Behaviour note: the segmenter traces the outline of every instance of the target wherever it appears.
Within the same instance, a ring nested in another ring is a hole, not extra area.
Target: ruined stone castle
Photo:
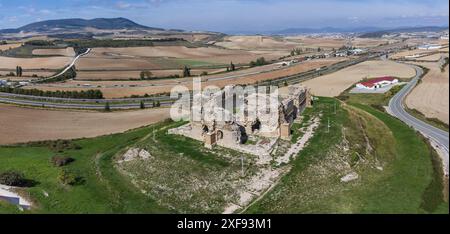
[[[190,116],[190,123],[177,129],[171,129],[169,133],[183,135],[204,142],[205,146],[209,148],[219,145],[255,155],[268,154],[273,146],[279,138],[286,139],[290,139],[291,135],[291,128],[294,121],[300,116],[304,109],[312,104],[311,97],[309,90],[302,86],[291,86],[286,94],[273,93],[263,95],[256,93],[246,94],[241,103],[237,103],[237,98],[231,91],[235,86],[229,86],[220,91],[210,94],[197,94],[193,99],[198,101],[192,105]],[[245,144],[250,136],[259,136],[267,139],[257,146]],[[229,107],[226,103],[227,99],[231,103]]]

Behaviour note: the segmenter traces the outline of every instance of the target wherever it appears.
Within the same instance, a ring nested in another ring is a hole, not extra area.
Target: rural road
[[[416,71],[416,75],[410,83],[409,83],[398,93],[390,100],[389,107],[390,113],[411,127],[420,132],[436,144],[445,152],[445,155],[441,155],[443,163],[445,175],[448,176],[449,168],[449,133],[433,126],[418,119],[411,115],[405,110],[404,101],[408,95],[416,86],[418,82],[421,78],[423,74],[423,69],[417,66],[411,65]]]
[[[91,50],[89,47],[85,52],[80,54],[73,58],[73,59],[69,65],[64,69],[60,72],[59,73],[49,77],[42,79],[40,79],[32,82],[40,82],[52,79],[59,76],[63,74],[73,67],[78,59],[83,56],[87,55]]]

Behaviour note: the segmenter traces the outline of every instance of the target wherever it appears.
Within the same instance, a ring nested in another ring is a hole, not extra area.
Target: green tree
[[[18,186],[18,187],[22,186],[26,184],[26,179],[25,181],[24,176],[22,173],[14,171],[8,171],[0,174],[0,184],[6,185],[9,186]]]
[[[230,65],[230,70],[233,71],[237,70],[236,69],[235,65],[232,61]]]
[[[145,105],[144,101],[141,101],[140,104],[140,109],[145,109]]]
[[[20,66],[16,66],[16,75],[17,77],[21,77],[22,75],[22,68]]]
[[[150,79],[153,75],[153,73],[147,70],[143,71],[141,71],[140,76],[141,79]]]
[[[190,77],[191,75],[191,69],[187,66],[185,65],[183,69],[183,77]]]
[[[58,180],[63,184],[66,185],[75,185],[77,182],[77,176],[73,173],[65,169],[62,169],[59,174],[58,176]]]

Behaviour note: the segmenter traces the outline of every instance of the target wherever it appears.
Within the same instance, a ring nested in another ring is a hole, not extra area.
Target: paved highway
[[[414,79],[409,83],[398,93],[390,100],[389,107],[390,113],[395,116],[408,125],[413,128],[420,132],[425,136],[431,140],[436,144],[445,152],[445,155],[442,155],[442,159],[444,166],[444,171],[446,176],[448,176],[449,166],[449,133],[433,126],[418,119],[408,113],[405,109],[404,105],[404,101],[408,94],[414,89],[418,82],[421,78],[423,74],[423,69],[417,66],[411,65],[416,71],[416,75]]]
[[[100,109],[105,106],[100,104],[110,103],[111,109],[130,109],[139,108],[139,103],[142,101],[150,104],[154,101],[160,101],[162,105],[167,105],[174,101],[168,96],[163,96],[143,98],[111,99],[73,99],[67,98],[45,97],[6,93],[0,92],[0,102],[23,105],[37,106],[44,107],[63,108],[68,109],[72,108],[81,109]],[[377,55],[371,55],[356,59],[342,62],[334,64],[319,70],[313,70],[285,77],[280,77],[275,80],[268,82],[268,81],[260,83],[260,85],[271,85],[282,84],[285,82],[289,84],[294,84],[323,75],[334,72],[343,68],[363,62],[376,56]],[[89,53],[88,51],[75,58],[71,65],[72,66],[79,57]],[[235,76],[228,76],[220,78],[221,79],[226,79],[237,78]],[[239,75],[239,77],[249,75],[249,73]],[[219,79],[219,78],[210,78],[208,81]],[[201,81],[206,83],[206,80]],[[69,66],[66,70],[70,68]]]
[[[100,110],[102,110],[105,108],[105,104],[93,104],[71,103],[65,103],[49,102],[29,100],[19,99],[13,99],[0,97],[0,103],[4,103],[18,105],[37,107],[46,108],[72,109]],[[110,109],[116,109],[120,110],[131,109],[140,109],[140,102],[138,103],[122,103],[124,104],[116,103],[117,104],[110,103]],[[173,103],[173,101],[160,101],[161,107],[170,107]],[[146,107],[152,107],[153,102],[144,102]]]

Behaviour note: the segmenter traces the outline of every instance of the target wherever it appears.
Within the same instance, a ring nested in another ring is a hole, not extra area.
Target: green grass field
[[[33,200],[37,201],[38,207],[30,212],[35,213],[161,213],[166,213],[166,209],[159,206],[153,200],[137,191],[131,183],[120,175],[112,166],[112,156],[125,147],[148,134],[150,128],[143,128],[120,134],[76,141],[82,148],[81,150],[71,150],[60,153],[53,152],[47,147],[20,146],[16,147],[0,147],[0,171],[15,170],[22,172],[27,179],[35,180],[38,184],[34,187],[25,190]],[[60,169],[51,165],[50,158],[55,155],[65,155],[75,158],[75,162],[67,166],[69,170],[73,171],[84,180],[84,184],[73,186],[63,186],[57,179]],[[45,191],[49,196],[44,195]],[[0,210],[3,210],[1,204]]]
[[[221,213],[226,205],[238,198],[233,183],[237,185],[254,174],[255,167],[251,156],[246,155],[245,177],[241,177],[240,153],[219,147],[209,150],[203,147],[202,143],[185,137],[167,134],[167,130],[186,123],[166,121],[158,124],[124,133],[90,139],[72,141],[82,149],[65,150],[57,153],[43,143],[6,147],[0,147],[0,172],[11,170],[22,172],[26,178],[38,183],[33,187],[24,189],[23,193],[37,205],[30,213]],[[55,155],[70,156],[76,161],[64,167],[81,177],[82,183],[74,186],[63,185],[57,178],[61,169],[53,166],[50,162],[50,158]],[[118,164],[117,160],[129,147],[138,147],[150,151],[153,158],[146,162],[140,160]],[[16,207],[2,202],[0,206],[0,213],[21,213]],[[48,193],[48,197],[43,194]]]
[[[449,125],[440,120],[436,118],[429,118],[427,117],[422,113],[416,109],[411,109],[406,107],[406,111],[410,114],[416,118],[429,124],[440,129],[448,132],[449,130]]]
[[[158,124],[114,135],[72,141],[82,149],[69,149],[59,152],[45,144],[29,144],[16,146],[0,147],[0,172],[11,170],[23,172],[26,178],[36,181],[36,185],[22,192],[38,205],[28,213],[220,213],[225,205],[238,200],[237,189],[258,170],[250,156],[245,166],[246,174],[244,178],[240,174],[240,154],[234,151],[221,148],[206,150],[201,143],[184,137],[167,134],[167,129],[179,126],[184,123],[164,122]],[[247,213],[448,213],[448,204],[443,201],[443,186],[438,156],[417,133],[398,120],[376,108],[386,101],[386,96],[358,96],[346,97],[347,102],[340,102],[332,98],[319,98],[313,107],[305,111],[305,120],[321,115],[321,123],[310,143],[291,164],[293,169],[268,193],[248,209]],[[70,156],[76,161],[65,167],[81,178],[81,183],[74,186],[62,185],[58,178],[61,169],[53,166],[49,160],[54,155]],[[147,162],[135,161],[119,164],[117,160],[130,146],[148,150],[153,157]],[[21,213],[17,208],[0,201],[0,213]],[[355,173],[359,176],[356,180],[344,183],[340,179],[350,173]],[[301,137],[302,124],[295,125],[294,138]],[[331,124],[329,130],[326,126],[329,119]],[[334,108],[336,102],[336,114]]]
[[[448,203],[444,203],[442,189],[442,178],[434,163],[437,157],[418,134],[398,120],[378,110],[367,105],[379,104],[376,100],[384,100],[384,96],[371,96],[365,99],[360,95],[346,99],[353,101],[351,105],[341,103],[335,116],[332,111],[333,99],[322,98],[315,108],[320,110],[320,105],[328,106],[320,111],[323,115],[321,127],[317,131],[310,143],[300,154],[294,162],[292,171],[282,179],[280,183],[262,199],[247,210],[248,213],[448,213]],[[356,180],[345,183],[341,182],[340,178],[351,172],[356,172],[360,177]],[[325,127],[328,117],[332,122],[329,134]],[[355,100],[364,100],[366,105],[359,103]]]

